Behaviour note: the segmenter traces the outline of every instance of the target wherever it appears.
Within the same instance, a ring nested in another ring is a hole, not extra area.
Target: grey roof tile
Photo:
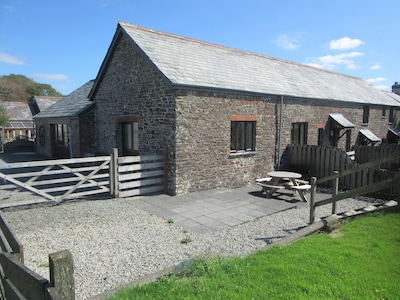
[[[380,142],[381,140],[380,138],[376,136],[373,132],[368,129],[360,129],[359,132],[369,140],[372,142]]]
[[[41,96],[35,96],[34,99],[39,109],[39,111],[42,111],[47,108],[54,104],[58,101],[62,99],[64,97],[59,97]]]
[[[24,102],[1,102],[0,104],[5,110],[10,121],[15,120],[32,120],[32,113],[28,103]]]
[[[94,104],[88,98],[89,93],[93,86],[94,80],[91,80],[67,96],[41,112],[34,116],[34,118],[62,117],[72,117],[79,116],[79,114],[87,109]]]
[[[193,86],[205,88],[222,89],[271,95],[278,95],[371,104],[380,104],[400,106],[398,102],[386,96],[380,91],[362,79],[328,71],[305,65],[253,53],[238,50],[170,34],[139,27],[128,23],[120,22],[119,25],[138,47],[142,49],[152,62],[159,70],[172,84],[184,86]]]

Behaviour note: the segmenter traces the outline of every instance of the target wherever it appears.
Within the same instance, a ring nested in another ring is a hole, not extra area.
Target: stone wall
[[[79,122],[80,134],[79,138],[80,146],[79,156],[84,156],[89,154],[93,154],[97,152],[97,146],[95,132],[96,132],[95,115],[95,109],[91,109],[79,118]]]
[[[56,158],[52,148],[54,141],[51,140],[55,138],[51,135],[51,126],[55,124],[64,124],[68,125],[69,129],[69,140],[70,144],[69,147],[70,157],[81,157],[81,150],[80,135],[81,133],[79,125],[79,118],[41,118],[35,120],[37,131],[39,131],[41,126],[43,126],[45,130],[45,137],[43,146],[40,142],[39,136],[37,136],[36,141],[36,153],[46,156],[50,158]],[[39,135],[39,132],[36,133]]]
[[[176,147],[176,193],[180,194],[198,190],[209,189],[222,186],[234,188],[248,185],[254,182],[255,177],[264,176],[267,171],[273,170],[276,138],[275,117],[275,109],[273,104],[265,102],[259,97],[185,91],[180,91],[176,101],[177,112]],[[231,116],[257,116],[256,141],[256,151],[249,154],[235,154],[230,152]]]
[[[174,165],[175,149],[174,141],[175,129],[175,96],[166,81],[132,44],[124,35],[118,41],[113,55],[110,59],[107,69],[103,75],[101,82],[92,100],[96,102],[96,134],[97,154],[110,154],[114,148],[118,148],[121,155],[122,145],[121,126],[120,119],[137,119],[139,123],[139,155],[160,154],[167,154],[167,192],[174,195],[175,187],[175,169]]]
[[[43,126],[45,130],[45,137],[43,146],[40,142],[39,135],[37,131],[36,146],[36,153],[55,159],[52,147],[51,125],[56,124],[65,124],[69,126],[70,157],[73,158],[78,157],[82,157],[87,153],[96,153],[94,131],[95,126],[94,119],[94,111],[92,110],[79,117],[71,117],[49,118],[40,118],[36,119],[35,124],[38,131],[41,126]]]
[[[372,105],[369,106],[369,123],[363,124],[363,104],[341,102],[335,101],[330,101],[302,99],[290,99],[284,98],[283,105],[283,132],[287,133],[282,135],[284,144],[290,143],[290,127],[292,122],[308,122],[308,144],[313,145],[317,145],[318,141],[318,128],[324,126],[324,145],[329,145],[329,134],[330,128],[329,113],[341,113],[347,119],[355,125],[351,132],[351,146],[358,142],[358,134],[360,129],[370,129],[378,138],[385,138],[390,125],[389,120],[389,109],[387,106],[385,116],[382,116],[382,106]],[[338,147],[343,149],[345,148],[346,136],[344,135],[339,139]],[[342,129],[341,134],[345,131]]]
[[[382,107],[370,106],[370,116],[368,124],[363,124],[363,105],[338,102],[303,99],[289,99],[284,97],[282,103],[280,97],[262,97],[188,91],[180,91],[177,98],[176,165],[176,193],[179,194],[222,186],[235,188],[253,184],[256,178],[265,177],[268,172],[279,167],[278,162],[284,169],[285,163],[285,147],[290,144],[291,132],[291,124],[295,122],[308,122],[308,145],[318,145],[318,128],[324,128],[324,145],[329,145],[330,120],[329,113],[340,113],[355,125],[351,132],[351,145],[356,144],[359,130],[367,128],[379,137],[385,136],[388,128],[388,113],[382,118]],[[249,154],[239,155],[230,153],[230,118],[234,115],[251,115],[257,117],[256,130],[256,152]],[[346,134],[339,139],[338,147],[345,149]],[[281,149],[277,148],[280,137]],[[282,123],[280,111],[282,107]],[[341,134],[346,131],[342,129]]]

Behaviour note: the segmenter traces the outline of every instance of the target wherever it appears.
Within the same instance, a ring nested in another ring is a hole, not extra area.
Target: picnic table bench
[[[270,197],[277,191],[282,189],[286,189],[295,190],[299,194],[303,201],[307,202],[308,201],[305,195],[306,192],[312,188],[308,181],[302,180],[300,179],[302,175],[298,173],[293,172],[281,171],[268,172],[268,177],[256,179],[256,183],[262,187],[262,192],[265,192],[268,197]]]

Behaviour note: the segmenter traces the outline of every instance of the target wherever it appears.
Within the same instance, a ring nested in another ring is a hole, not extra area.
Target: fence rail
[[[385,174],[385,178],[372,178],[372,180],[368,178],[368,174],[373,174],[368,172],[362,173],[366,178],[362,178],[359,182],[361,184],[354,188],[345,191],[339,192],[339,183],[341,178],[367,170],[371,170],[371,168],[377,165],[386,164],[400,159],[400,152],[396,153],[393,153],[387,157],[380,159],[376,159],[357,166],[352,169],[343,170],[342,172],[336,171],[331,175],[321,179],[317,179],[316,177],[311,177],[311,187],[310,210],[310,224],[314,223],[315,213],[315,208],[324,205],[331,203],[332,205],[332,214],[336,214],[336,202],[348,198],[361,195],[370,194],[374,192],[385,190],[389,190],[393,198],[384,200],[398,199],[398,195],[400,195],[400,172],[392,173],[390,177],[386,171]],[[317,184],[332,182],[333,191],[331,198],[326,199],[316,202],[315,199]]]
[[[398,161],[400,156],[395,156],[400,153],[397,149],[397,145],[382,147],[364,147],[355,148],[355,161],[343,150],[336,148],[325,146],[295,145],[289,145],[287,149],[289,156],[288,168],[296,169],[307,170],[307,177],[325,178],[318,180],[318,185],[331,188],[333,187],[333,181],[329,179],[338,170],[341,174],[339,181],[339,189],[344,190],[349,190],[357,188],[394,177],[399,171],[395,166]],[[368,196],[384,199],[392,199],[400,196],[398,190],[391,186],[372,192]],[[361,153],[374,152],[374,156],[369,155],[367,161],[373,163],[359,167],[358,156],[367,157]],[[388,156],[390,157],[379,163],[375,163],[376,159]],[[382,166],[389,167],[382,169]]]
[[[39,275],[24,265],[23,251],[23,247],[3,217],[0,212],[0,240],[2,247],[0,254],[0,287],[2,299],[22,299],[53,300],[71,300],[75,299],[74,275],[72,256],[69,251],[66,250],[55,253],[49,255],[49,268],[51,281]]]

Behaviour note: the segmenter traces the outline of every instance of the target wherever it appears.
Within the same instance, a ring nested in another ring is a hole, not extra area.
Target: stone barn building
[[[385,139],[389,128],[396,119],[400,103],[361,79],[275,58],[225,47],[120,22],[89,95],[89,100],[95,104],[95,154],[110,154],[113,148],[118,148],[120,155],[164,154],[167,162],[167,192],[173,195],[223,186],[233,188],[249,185],[258,177],[265,177],[266,172],[283,167],[285,147],[289,144],[328,145],[348,150],[356,143],[376,143]]]
[[[34,116],[35,125],[37,134],[36,145],[36,152],[51,158],[65,158],[82,157],[94,151],[95,142],[94,129],[94,103],[88,100],[88,96],[94,81],[91,80],[76,90],[53,105]]]

